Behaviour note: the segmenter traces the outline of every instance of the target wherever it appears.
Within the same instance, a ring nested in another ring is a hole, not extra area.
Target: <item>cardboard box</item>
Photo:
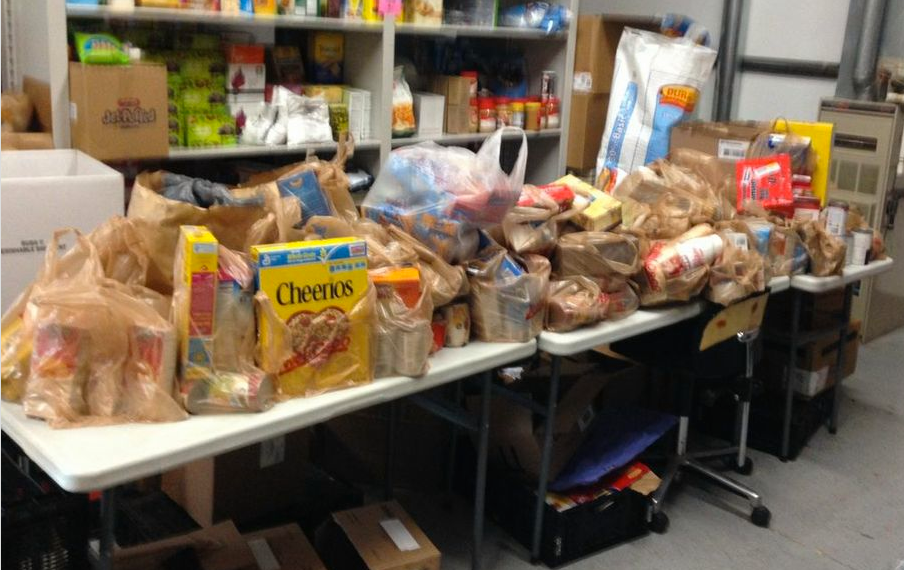
[[[335,513],[329,523],[318,529],[316,540],[318,550],[329,568],[348,570],[440,570],[441,553],[398,503],[392,501]]]
[[[562,361],[562,385],[566,387],[558,404],[553,437],[553,449],[549,472],[550,482],[554,480],[581,444],[595,415],[594,400],[606,384],[589,373],[596,365]],[[525,407],[503,398],[494,398],[491,404],[490,460],[509,469],[521,470],[535,481],[538,477],[544,433],[540,422],[535,423],[533,413]],[[538,399],[546,393],[549,371],[548,367],[542,367],[523,385]],[[475,408],[475,399],[468,399],[469,408]]]
[[[572,95],[572,100],[566,162],[567,167],[580,170],[595,168],[605,126],[610,94],[583,93],[575,91]]]
[[[344,35],[340,32],[317,31],[309,34],[309,55],[308,60],[311,70],[309,77],[314,83],[335,84],[343,82],[344,54]]]
[[[171,568],[199,568],[203,570],[245,570],[258,567],[251,549],[245,539],[241,536],[233,523],[229,521],[190,533],[143,545],[115,550],[113,556],[113,568],[133,570],[163,570]]]
[[[327,570],[323,563],[299,526],[295,524],[291,524],[259,531],[243,535],[257,562],[256,568],[263,570]]]
[[[70,149],[54,150],[26,150],[0,153],[0,169],[3,175],[0,196],[0,209],[3,213],[2,231],[0,235],[2,270],[2,312],[6,310],[15,299],[35,278],[44,261],[45,251],[55,230],[64,227],[74,227],[86,234],[112,216],[124,214],[125,192],[123,176],[115,170],[79,151]],[[74,238],[70,235],[60,244],[64,250],[72,245]]]
[[[811,343],[799,348],[795,367],[792,373],[792,381],[798,394],[808,397],[814,397],[824,390],[835,385],[838,378],[835,367],[837,360],[839,344],[837,334]],[[758,368],[760,375],[774,387],[780,390],[784,390],[784,376],[787,365],[788,354],[786,347],[772,343],[766,343],[763,358]],[[846,378],[855,372],[859,349],[860,321],[853,321],[849,324],[845,339],[844,369],[841,378]]]
[[[431,93],[419,93],[413,93],[414,109],[417,127],[417,134],[421,136],[431,136],[443,134],[445,113],[445,100],[444,96]]]
[[[166,68],[159,64],[136,64],[124,66],[87,65],[78,63],[69,63],[71,140],[73,147],[81,150],[99,160],[110,161],[166,157],[169,151],[168,136],[168,114]]]
[[[299,431],[211,458],[197,461],[162,475],[162,490],[187,511],[198,524],[206,527],[216,522],[231,519],[241,524],[287,508],[300,493],[309,454],[309,434],[305,431]]]
[[[722,174],[734,180],[735,174],[735,163],[740,159],[744,158],[751,142],[760,134],[770,130],[770,124],[752,121],[719,122],[688,121],[677,124],[672,128],[670,136],[670,153],[679,148],[687,148],[697,150],[709,155],[718,157],[722,166]]]
[[[624,28],[628,26],[651,31],[658,31],[658,26],[653,25],[647,20],[624,18],[613,19],[599,15],[580,15],[577,22],[573,88],[575,92],[601,94],[610,92],[613,78],[617,48]]]
[[[431,82],[430,91],[445,97],[445,132],[452,134],[470,133],[470,79],[458,76],[435,76]]]

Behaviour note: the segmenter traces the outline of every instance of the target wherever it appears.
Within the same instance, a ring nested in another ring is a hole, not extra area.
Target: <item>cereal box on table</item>
[[[251,251],[255,267],[256,288],[267,295],[273,311],[261,311],[259,326],[263,358],[268,359],[268,345],[281,339],[270,338],[274,330],[287,330],[292,351],[291,356],[283,362],[261,362],[265,370],[279,370],[280,393],[290,396],[310,395],[334,388],[369,382],[372,378],[370,351],[370,308],[359,305],[368,295],[367,248],[363,240],[351,237],[323,240],[254,246]],[[268,318],[278,318],[286,327],[273,327]]]

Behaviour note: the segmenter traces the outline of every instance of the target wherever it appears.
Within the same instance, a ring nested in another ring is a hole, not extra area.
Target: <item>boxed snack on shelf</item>
[[[413,98],[414,110],[418,136],[438,136],[443,133],[444,121],[445,99],[443,96],[429,93],[414,93]]]
[[[416,24],[436,26],[440,26],[443,21],[443,4],[442,0],[404,0],[405,21],[409,23]]]
[[[370,382],[373,375],[370,340],[374,295],[367,278],[367,246],[363,240],[351,238],[328,239],[251,247],[256,274],[261,367],[267,372],[278,373],[280,393],[287,396],[311,395],[334,388]]]
[[[371,92],[361,89],[347,87],[343,89],[343,95],[342,102],[348,107],[349,125],[349,131],[356,141],[363,141],[371,138],[371,115],[372,111]]]
[[[185,145],[189,147],[222,146],[235,145],[237,141],[237,133],[236,120],[228,113],[195,113],[185,115],[184,133],[185,137]]]
[[[175,272],[174,318],[180,343],[180,376],[187,380],[202,379],[213,369],[214,321],[215,317],[217,260],[219,243],[207,228],[202,226],[181,226],[176,253]]]
[[[226,45],[226,90],[236,93],[243,92],[263,92],[266,85],[266,71],[264,63],[264,45],[236,45]]]
[[[322,99],[329,104],[343,103],[345,88],[340,85],[318,85],[308,85],[304,86],[304,95],[308,97]]]
[[[69,68],[69,90],[71,110],[72,146],[97,159],[110,161],[146,158],[159,158],[167,156],[169,148],[169,136],[166,69],[162,64],[135,64],[127,66],[71,64]]]
[[[316,31],[309,35],[309,64],[311,68],[310,78],[314,83],[335,84],[343,82],[343,70],[345,53],[344,44],[344,35],[339,32]]]
[[[302,84],[305,78],[304,65],[299,47],[294,45],[274,45],[271,50],[271,56],[275,73],[275,79],[277,83],[284,84]]]

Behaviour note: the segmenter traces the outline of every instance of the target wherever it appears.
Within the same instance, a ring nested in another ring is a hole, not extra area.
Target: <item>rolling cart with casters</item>
[[[758,492],[703,463],[703,460],[730,458],[734,470],[742,474],[751,473],[753,465],[747,454],[747,436],[755,357],[755,346],[769,293],[752,297],[726,308],[709,307],[697,318],[612,345],[614,350],[639,361],[661,369],[676,370],[680,373],[679,421],[676,451],[669,459],[659,488],[650,496],[649,529],[658,533],[666,533],[670,521],[663,511],[663,504],[672,484],[683,470],[690,470],[715,482],[729,491],[747,500],[751,508],[750,520],[757,526],[768,527],[772,514],[763,504],[762,496]],[[738,404],[735,436],[736,444],[728,448],[690,453],[687,449],[688,426],[692,409],[695,377],[727,377],[736,373],[742,376],[738,392]],[[650,346],[664,347],[654,355],[650,355]]]

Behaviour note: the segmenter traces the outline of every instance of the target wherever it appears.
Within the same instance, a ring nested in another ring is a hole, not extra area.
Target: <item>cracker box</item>
[[[213,365],[213,343],[218,267],[218,241],[205,226],[181,226],[175,270],[175,317],[180,347],[180,374],[185,381],[206,378]]]
[[[261,310],[259,317],[259,332],[263,358],[262,367],[267,371],[278,370],[281,393],[288,396],[311,395],[334,388],[369,382],[372,378],[370,351],[370,308],[359,305],[368,295],[367,250],[365,241],[353,238],[334,239],[255,246],[251,248],[257,289],[267,295],[273,311]],[[289,334],[293,355],[282,363],[267,361],[273,352],[269,348],[282,341],[277,334]],[[281,323],[267,322],[276,317]]]
[[[621,202],[610,195],[569,174],[557,180],[553,184],[565,186],[572,190],[577,195],[590,202],[585,209],[575,217],[575,222],[585,230],[590,231],[606,231],[618,225],[621,221]]]

